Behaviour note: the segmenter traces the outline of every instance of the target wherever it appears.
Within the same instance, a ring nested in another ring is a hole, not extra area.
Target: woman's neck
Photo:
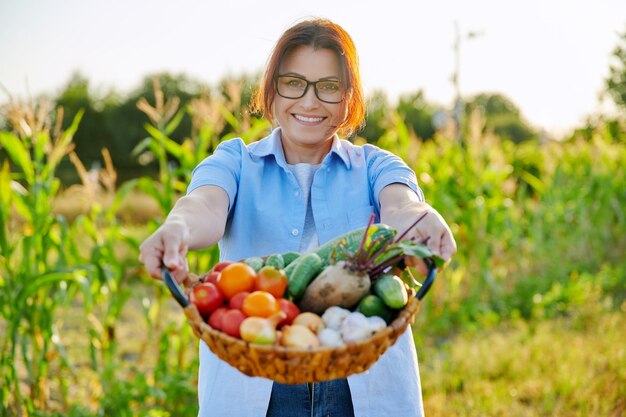
[[[286,162],[289,164],[305,163],[312,164],[320,164],[325,157],[330,151],[332,147],[333,139],[331,136],[328,140],[321,144],[317,144],[308,146],[304,144],[296,144],[290,141],[281,141]]]

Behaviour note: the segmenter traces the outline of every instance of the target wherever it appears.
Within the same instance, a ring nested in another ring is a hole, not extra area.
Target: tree
[[[107,128],[104,118],[103,112],[98,110],[97,99],[91,95],[89,81],[77,71],[70,78],[66,86],[56,100],[56,107],[63,107],[63,116],[62,125],[64,129],[69,127],[77,113],[82,110],[84,111],[79,128],[74,136],[75,151],[82,162],[89,169],[93,163],[98,163],[102,160],[101,149],[107,146],[111,136],[111,132]],[[66,162],[59,167],[59,175],[65,183],[77,182],[78,178],[68,162]]]
[[[136,156],[132,154],[133,149],[148,135],[144,127],[149,121],[145,114],[137,108],[137,102],[144,97],[150,104],[155,104],[154,78],[158,78],[160,87],[166,99],[170,97],[177,96],[180,100],[180,110],[192,99],[200,95],[203,90],[208,89],[205,85],[198,81],[190,78],[183,74],[175,75],[167,73],[160,73],[145,76],[139,86],[118,103],[111,102],[112,105],[104,108],[106,125],[111,134],[109,145],[114,163],[119,172],[119,178],[123,180],[140,176],[152,172],[156,169],[154,165],[143,166],[137,161]],[[191,129],[191,120],[186,116],[170,136],[172,140],[181,143]]]
[[[623,33],[619,34],[619,43],[613,51],[612,56],[614,64],[610,65],[609,70],[610,76],[605,80],[606,84],[606,90],[618,106],[626,110],[626,29]]]
[[[404,121],[407,127],[412,130],[419,138],[426,139],[431,139],[435,132],[435,128],[432,121],[435,111],[431,105],[425,99],[423,91],[421,90],[417,92],[401,96],[397,107],[397,111]]]
[[[368,143],[376,143],[383,134],[385,130],[383,126],[383,122],[391,110],[386,95],[383,90],[376,90],[370,94],[367,100],[367,109],[366,113],[365,124],[363,128],[356,133],[361,137],[365,138]]]
[[[536,138],[538,134],[522,117],[519,109],[510,99],[503,95],[498,93],[489,94],[487,93],[480,93],[467,101],[466,112],[468,115],[477,110],[482,114],[485,120],[485,130],[490,130],[501,137],[512,141],[518,143],[531,139]]]

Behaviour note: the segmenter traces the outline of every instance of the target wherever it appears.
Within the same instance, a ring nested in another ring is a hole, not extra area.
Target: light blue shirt
[[[219,186],[227,192],[230,204],[225,234],[219,243],[221,260],[233,260],[299,250],[307,208],[307,202],[293,173],[289,170],[282,148],[280,128],[276,128],[268,137],[246,146],[240,138],[222,142],[213,154],[200,163],[194,171],[188,192],[205,185]],[[309,194],[316,229],[320,244],[340,235],[367,224],[372,213],[380,220],[380,205],[378,197],[384,187],[393,183],[401,183],[411,187],[424,200],[414,173],[399,157],[372,145],[357,146],[335,136],[330,150],[315,173]],[[408,328],[406,333],[367,371],[348,378],[356,417],[423,416],[417,358],[411,332]],[[212,354],[203,341],[200,345],[199,394],[200,416],[264,417],[268,406],[272,384],[268,379],[247,377]]]

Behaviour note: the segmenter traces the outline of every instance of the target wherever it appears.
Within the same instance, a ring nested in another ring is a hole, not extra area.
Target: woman
[[[269,136],[247,147],[240,138],[224,142],[195,169],[186,196],[179,200],[162,226],[141,245],[141,259],[152,276],[159,277],[162,262],[181,280],[187,272],[185,257],[187,250],[207,247],[219,241],[221,260],[234,260],[290,251],[307,251],[339,235],[367,224],[372,212],[377,220],[403,231],[423,212],[429,213],[410,234],[420,238],[429,237],[428,246],[447,260],[455,253],[456,246],[449,228],[439,214],[424,202],[413,171],[397,157],[372,145],[356,146],[338,137],[352,133],[362,125],[365,111],[355,47],[350,37],[341,27],[327,20],[315,19],[296,24],[282,35],[271,56],[257,98],[258,108],[278,126]],[[314,384],[282,385],[263,378],[247,377],[213,355],[202,341],[200,348],[199,394],[200,416],[402,416],[419,416],[423,414],[416,354],[411,332],[406,332],[369,371],[340,380]]]

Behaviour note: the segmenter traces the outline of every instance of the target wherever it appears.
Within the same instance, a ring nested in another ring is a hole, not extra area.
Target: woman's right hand
[[[175,221],[167,221],[139,246],[140,251],[139,260],[143,263],[148,273],[155,278],[161,278],[162,270],[163,266],[167,267],[178,282],[180,282],[188,275],[188,267],[186,256],[189,246],[188,242],[189,238],[189,232],[187,227],[184,223]]]
[[[179,283],[186,278],[188,273],[188,267],[186,256],[188,250],[206,248],[219,241],[224,233],[229,205],[229,199],[227,194],[221,187],[208,185],[197,188],[187,195],[179,199],[163,224],[149,237],[140,246],[140,254],[139,259],[144,265],[149,274],[156,278],[161,278],[161,273],[163,266],[167,267]]]

